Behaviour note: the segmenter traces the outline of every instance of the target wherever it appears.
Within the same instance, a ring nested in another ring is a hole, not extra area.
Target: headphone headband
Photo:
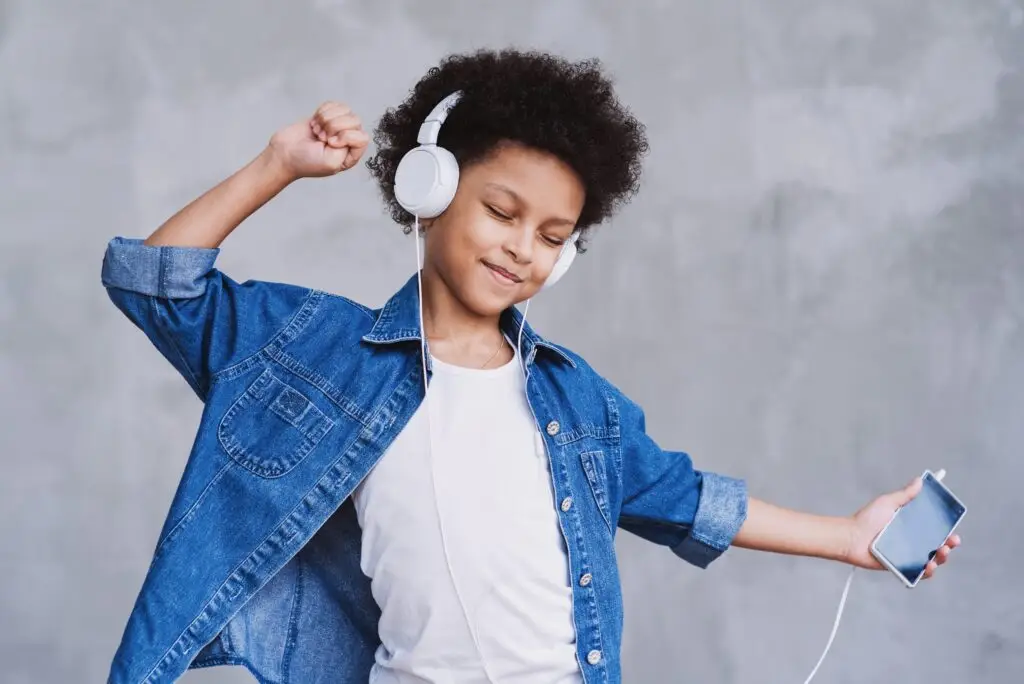
[[[417,138],[417,142],[422,145],[436,145],[438,136],[442,125],[447,118],[451,109],[456,105],[461,98],[463,91],[455,91],[446,97],[432,109],[420,127]]]

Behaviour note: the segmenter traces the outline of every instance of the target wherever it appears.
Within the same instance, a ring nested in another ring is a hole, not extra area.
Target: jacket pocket
[[[295,467],[320,441],[331,429],[335,423],[301,392],[279,378],[268,367],[229,408],[218,426],[218,438],[222,446],[232,459],[255,474],[265,478],[281,477]]]
[[[599,450],[581,452],[581,462],[592,492],[600,512],[611,532],[612,530],[610,509],[609,507],[607,473],[604,452]]]

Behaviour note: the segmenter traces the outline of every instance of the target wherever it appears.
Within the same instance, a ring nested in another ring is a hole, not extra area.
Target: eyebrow
[[[512,197],[514,200],[520,203],[525,203],[522,197],[509,187],[499,183],[491,182],[485,183],[485,187],[505,193]],[[559,224],[571,226],[575,226],[576,222],[569,219],[558,217],[554,217],[548,221],[548,223],[555,224]]]

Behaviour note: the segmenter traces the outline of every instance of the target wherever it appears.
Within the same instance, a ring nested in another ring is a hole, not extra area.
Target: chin
[[[496,316],[514,303],[506,297],[501,297],[483,290],[478,290],[469,294],[463,301],[464,305],[476,315],[485,317]]]
[[[485,317],[496,316],[513,304],[514,299],[509,292],[502,293],[496,292],[491,284],[486,281],[482,282],[470,280],[461,290],[459,298],[464,307],[477,316]]]
[[[465,274],[458,289],[459,300],[469,311],[478,316],[493,316],[499,314],[510,305],[515,293],[512,289],[496,287],[486,266],[481,266],[482,276],[478,273]]]

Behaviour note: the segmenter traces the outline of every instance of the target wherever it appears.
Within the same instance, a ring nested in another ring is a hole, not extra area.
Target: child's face
[[[584,205],[585,194],[582,182],[572,169],[554,155],[513,143],[501,146],[487,158],[461,170],[457,193],[448,209],[440,216],[427,224],[425,269],[433,270],[459,302],[477,316],[494,316],[511,305],[529,298],[536,293],[552,270],[563,244],[571,235]]]

